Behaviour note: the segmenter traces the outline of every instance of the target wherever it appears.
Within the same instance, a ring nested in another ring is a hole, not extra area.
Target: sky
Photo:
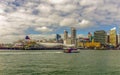
[[[69,33],[70,35],[70,27],[75,27],[77,31],[77,35],[82,37],[85,36],[90,32],[92,33],[97,30],[104,30],[108,33],[110,29],[114,27],[118,28],[120,25],[120,0],[0,0],[0,43],[6,43],[13,42],[17,40],[22,39],[27,35],[31,37],[33,39],[39,39],[50,38],[54,38],[56,34],[60,34],[63,35],[64,30],[67,30]]]

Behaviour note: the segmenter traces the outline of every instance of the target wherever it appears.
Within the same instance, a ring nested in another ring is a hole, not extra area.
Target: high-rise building
[[[71,27],[71,36],[72,44],[75,44],[76,40],[76,29],[73,27]]]
[[[68,45],[72,44],[72,42],[71,38],[67,38],[66,43],[66,44],[70,44]]]
[[[116,27],[115,27],[111,29],[109,34],[109,38],[110,44],[116,47],[117,45],[117,36]]]
[[[57,34],[56,35],[56,40],[57,42],[61,39],[61,35]]]
[[[97,42],[101,43],[101,44],[105,45],[107,41],[107,33],[103,30],[97,30],[99,31],[95,31],[94,34],[94,41]]]
[[[68,31],[64,30],[64,39],[65,41],[68,37]]]
[[[119,26],[119,30],[118,41],[119,46],[120,44],[120,28]]]
[[[68,31],[64,30],[64,44],[67,44],[68,35]]]

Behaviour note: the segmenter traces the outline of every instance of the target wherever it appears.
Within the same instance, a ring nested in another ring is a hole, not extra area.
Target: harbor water
[[[0,75],[120,75],[120,51],[118,50],[81,50],[80,53],[63,53],[63,51],[61,50],[34,50],[30,51],[18,50],[1,50],[0,53]]]

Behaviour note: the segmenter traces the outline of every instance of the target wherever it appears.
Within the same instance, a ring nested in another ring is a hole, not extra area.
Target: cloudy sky
[[[25,35],[29,35],[32,39],[36,39],[50,37],[54,37],[57,33],[62,35],[65,29],[69,31],[70,34],[70,27],[76,27],[77,29],[77,34],[82,36],[86,36],[88,32],[93,32],[96,30],[104,30],[108,32],[112,27],[116,27],[120,26],[120,0],[0,0],[0,42],[11,42],[16,40],[21,39],[25,37]]]

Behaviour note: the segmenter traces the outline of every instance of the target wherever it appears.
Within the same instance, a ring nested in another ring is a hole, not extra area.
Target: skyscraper
[[[64,31],[64,44],[67,44],[68,34],[68,33],[65,29]]]
[[[94,34],[94,40],[95,42],[99,42],[104,45],[105,43],[106,45],[107,39],[107,33],[103,30],[97,30],[99,31],[95,31]]]
[[[76,29],[73,27],[71,27],[71,36],[72,44],[75,44],[76,38]]]
[[[57,42],[61,39],[61,35],[57,34],[56,35],[56,40]]]
[[[109,34],[110,38],[109,37],[110,44],[116,47],[117,45],[117,36],[116,27],[115,27],[111,29]]]
[[[119,46],[120,44],[120,28],[119,26],[119,30],[118,41]]]
[[[68,37],[68,33],[65,29],[64,31],[64,39],[65,41]]]

